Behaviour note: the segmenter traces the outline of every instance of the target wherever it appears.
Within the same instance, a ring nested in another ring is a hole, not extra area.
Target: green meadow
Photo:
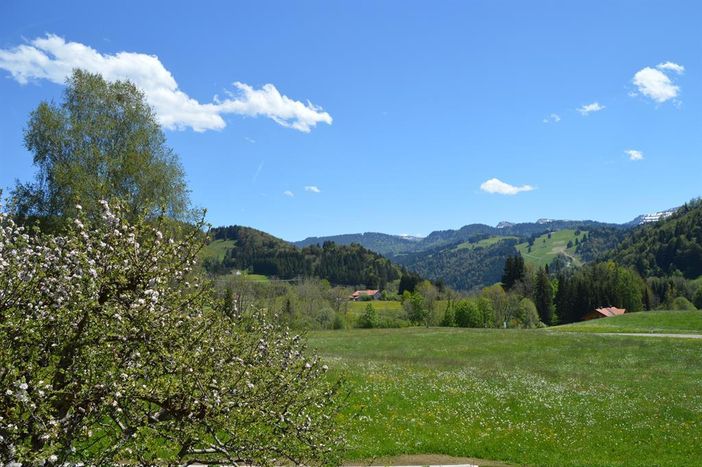
[[[547,233],[536,238],[530,252],[528,242],[520,243],[516,247],[527,263],[537,266],[544,266],[550,264],[557,255],[564,254],[575,260],[576,265],[580,265],[581,261],[575,256],[575,242],[576,238],[580,241],[587,232],[582,230],[577,236],[575,230],[570,229],[566,229],[551,233],[550,239]],[[574,246],[568,247],[568,242],[572,242]]]
[[[491,246],[500,242],[504,240],[513,239],[518,239],[514,236],[493,236],[474,242],[465,242],[458,245],[455,249],[466,249],[485,248]]]
[[[214,240],[208,243],[200,252],[201,259],[208,258],[212,258],[222,262],[228,250],[232,248],[236,245],[236,241],[232,240]]]
[[[491,330],[444,328],[408,328],[311,332],[310,344],[331,368],[332,377],[343,377],[351,394],[341,419],[341,425],[349,441],[349,460],[405,455],[437,454],[488,459],[521,465],[689,465],[702,463],[702,340],[601,335],[590,333],[555,333],[545,330]]]
[[[623,315],[553,327],[549,330],[556,331],[609,333],[662,333],[685,334],[702,334],[702,311],[695,310],[693,311],[648,311],[633,313],[627,313]]]

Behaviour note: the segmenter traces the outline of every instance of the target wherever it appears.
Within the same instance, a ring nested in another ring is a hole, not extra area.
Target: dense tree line
[[[585,262],[592,262],[601,258],[614,248],[627,234],[629,230],[616,227],[600,226],[593,226],[576,246],[576,254]]]
[[[606,306],[613,306],[626,309],[628,313],[650,308],[650,297],[645,281],[633,270],[620,266],[610,261],[587,265],[575,272],[562,274],[558,278],[558,287],[555,297],[555,304],[560,322],[565,323],[579,321],[587,313],[599,307]]]

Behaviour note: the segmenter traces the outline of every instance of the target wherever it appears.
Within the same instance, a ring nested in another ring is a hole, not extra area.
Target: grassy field
[[[504,240],[511,239],[515,239],[518,237],[510,236],[493,236],[488,238],[480,240],[477,242],[465,242],[458,245],[455,249],[472,249],[480,247],[488,247],[498,243]]]
[[[213,258],[220,261],[224,258],[227,251],[235,246],[236,242],[233,240],[214,240],[207,245],[201,250],[200,255],[201,259],[208,258]]]
[[[581,265],[581,261],[575,256],[575,246],[567,248],[568,242],[572,241],[574,245],[576,238],[580,240],[588,232],[582,231],[576,236],[575,230],[565,229],[551,233],[551,238],[548,238],[548,234],[544,234],[535,240],[531,252],[528,251],[529,249],[528,243],[521,243],[516,247],[524,258],[526,262],[538,266],[544,266],[552,262],[555,257],[561,253],[574,258],[577,265]]]
[[[362,314],[365,310],[368,303],[372,303],[375,309],[381,314],[385,313],[392,314],[396,313],[402,310],[402,304],[398,301],[384,301],[379,300],[375,301],[350,301],[348,304],[348,311],[352,314]]]
[[[387,313],[394,313],[402,311],[402,303],[399,301],[386,300],[388,301],[378,300],[376,301],[371,301],[374,307],[380,314]],[[362,314],[365,310],[366,307],[369,302],[359,301],[354,302],[350,301],[348,304],[348,311],[351,313],[355,313]],[[437,309],[444,310],[447,305],[447,300],[437,300],[435,306]]]
[[[650,311],[646,312],[628,313],[623,315],[553,327],[549,329],[553,331],[610,333],[614,332],[633,333],[667,333],[702,334],[702,311]]]
[[[350,323],[352,326],[365,311],[368,303],[372,303],[380,318],[387,323],[393,323],[388,327],[403,327],[411,325],[406,319],[406,314],[400,301],[385,301],[379,300],[368,302],[361,301],[355,302],[348,302],[347,307],[347,315]],[[442,311],[446,309],[448,301],[444,300],[438,300],[435,305],[436,311]]]
[[[335,331],[311,333],[310,342],[332,369],[332,377],[343,376],[351,391],[350,404],[340,422],[349,439],[348,459],[367,459],[405,454],[438,454],[473,457],[533,465],[692,465],[702,461],[702,342],[682,339],[603,336],[585,333],[552,333],[542,330],[481,330],[438,328],[409,328],[405,329]]]

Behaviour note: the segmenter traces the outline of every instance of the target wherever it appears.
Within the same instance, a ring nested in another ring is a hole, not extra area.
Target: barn
[[[594,310],[589,312],[583,316],[583,320],[588,320],[604,318],[623,314],[627,311],[624,309],[613,307],[607,307],[597,308]]]

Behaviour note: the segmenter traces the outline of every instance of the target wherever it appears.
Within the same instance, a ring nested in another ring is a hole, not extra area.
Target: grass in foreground
[[[615,333],[665,333],[702,334],[702,311],[649,311],[645,312],[627,313],[623,315],[548,328],[553,331]]]
[[[543,331],[442,329],[411,328],[399,330],[361,330],[311,333],[311,343],[331,367],[333,376],[344,375],[352,391],[350,407],[341,422],[350,442],[349,459],[361,459],[408,454],[440,454],[500,460],[521,464],[554,465],[689,465],[702,459],[702,343],[697,341],[610,336],[574,333],[552,334]]]

